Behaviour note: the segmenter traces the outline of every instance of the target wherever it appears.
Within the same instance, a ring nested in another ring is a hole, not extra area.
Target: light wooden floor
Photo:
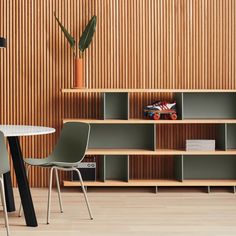
[[[63,189],[64,213],[59,213],[59,209],[56,192],[53,192],[53,200],[50,226],[45,224],[46,214],[47,189],[32,189],[33,198],[38,218],[39,227],[35,228],[29,228],[24,226],[24,217],[18,218],[16,212],[9,214],[11,236],[20,236],[39,235],[45,236],[50,235],[54,236],[58,235],[69,236],[75,235],[82,236],[88,236],[92,235],[101,236],[133,236],[131,235],[140,236],[156,235],[163,236],[168,235],[187,236],[191,235],[204,236],[217,236],[236,235],[236,195],[224,190],[208,194],[198,190],[182,189],[165,189],[155,195],[152,188],[140,189],[111,189],[91,189],[88,194],[93,211],[94,217],[93,221],[89,220],[87,211],[82,194],[72,189]],[[0,234],[4,235],[3,219],[1,211],[0,222]],[[19,197],[17,190],[15,190],[16,203],[18,207]]]

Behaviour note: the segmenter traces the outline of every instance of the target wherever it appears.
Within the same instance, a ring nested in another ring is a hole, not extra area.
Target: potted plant
[[[72,48],[74,57],[74,87],[77,88],[84,88],[83,67],[83,58],[84,52],[89,46],[92,40],[95,31],[97,19],[98,18],[94,15],[90,20],[85,28],[85,29],[80,37],[79,41],[78,43],[75,39],[62,24],[59,20],[54,11],[54,15],[61,29],[69,43],[71,48]]]

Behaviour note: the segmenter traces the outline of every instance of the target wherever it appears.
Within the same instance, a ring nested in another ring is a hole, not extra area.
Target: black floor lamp
[[[6,39],[2,37],[0,37],[0,48],[6,48],[6,43],[7,45],[6,40]]]

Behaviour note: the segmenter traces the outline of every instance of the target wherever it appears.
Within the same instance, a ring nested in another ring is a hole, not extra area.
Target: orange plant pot
[[[74,67],[74,87],[77,88],[83,88],[85,87],[84,83],[83,72],[83,59],[79,58],[75,58]]]

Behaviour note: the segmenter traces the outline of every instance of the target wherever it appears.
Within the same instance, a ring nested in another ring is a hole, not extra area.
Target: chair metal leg
[[[51,197],[52,185],[52,181],[54,168],[53,166],[50,170],[50,179],[48,192],[48,196],[47,211],[47,224],[51,223],[50,222],[50,215],[51,201]]]
[[[63,213],[63,208],[61,196],[60,185],[59,181],[58,172],[57,168],[55,168],[55,172],[56,178],[57,188],[59,201],[60,209],[61,213]]]
[[[21,217],[22,215],[22,203],[20,202],[19,210],[18,215],[18,217]],[[31,166],[29,164],[26,169],[26,173],[28,180],[29,178],[29,171]]]
[[[7,232],[7,236],[9,236],[9,228],[8,217],[6,203],[5,195],[4,184],[3,177],[2,175],[0,180],[1,184],[1,198],[4,212],[4,216],[5,224]]]
[[[92,213],[90,207],[86,192],[84,186],[82,178],[80,171],[76,168],[74,170],[77,172],[79,177],[80,181],[84,196],[88,210],[90,217],[91,221],[93,218]]]

